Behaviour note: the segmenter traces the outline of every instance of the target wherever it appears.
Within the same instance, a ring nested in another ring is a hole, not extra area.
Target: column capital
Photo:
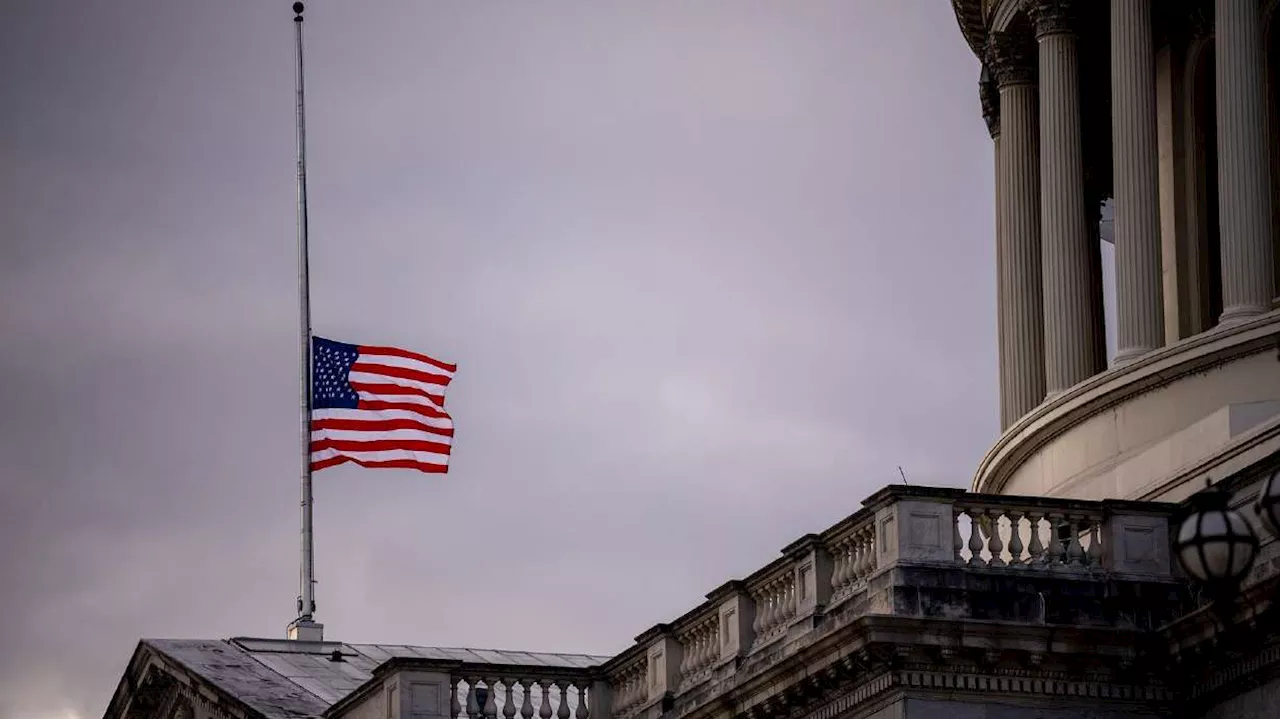
[[[983,118],[987,126],[990,135],[993,139],[1000,135],[1000,103],[998,87],[994,80],[988,67],[984,63],[979,82],[979,97],[981,105]]]
[[[1037,39],[1056,34],[1074,34],[1075,6],[1074,0],[1032,0],[1027,6],[1029,16],[1035,26],[1035,35]]]
[[[990,33],[987,48],[987,64],[999,89],[1011,86],[1034,84],[1036,80],[1036,51],[1034,43],[1029,36],[1021,33],[997,31]]]

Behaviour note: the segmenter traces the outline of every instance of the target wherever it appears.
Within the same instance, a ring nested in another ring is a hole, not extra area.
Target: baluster
[[[797,608],[798,589],[794,574],[790,574],[784,582],[786,600],[785,605],[785,622],[788,622],[796,616]]]
[[[450,682],[450,719],[457,719],[462,712],[463,708],[458,698],[458,684],[461,680],[461,677],[451,677]]]
[[[1069,564],[1077,566],[1087,566],[1084,550],[1080,542],[1079,531],[1079,515],[1067,515],[1067,560]]]
[[[782,604],[782,580],[774,580],[769,587],[769,626],[768,631],[771,632],[779,626],[777,625],[782,623],[782,613],[786,612],[786,608]]]
[[[483,716],[487,719],[496,719],[498,711],[496,703],[497,689],[495,680],[487,678],[483,679],[487,688],[486,699],[483,709]]]
[[[697,653],[695,658],[694,671],[699,674],[706,665],[710,644],[710,631],[707,625],[704,624],[699,630],[697,648]]]
[[[559,692],[559,705],[556,713],[557,719],[570,719],[572,715],[569,707],[568,696],[568,690],[569,682],[562,680],[557,685]]]
[[[954,556],[956,563],[963,563],[963,558],[962,554],[965,547],[965,544],[960,531],[960,518],[964,511],[962,507],[954,505],[952,510],[953,518],[952,524],[953,530]]]
[[[504,701],[502,709],[502,714],[505,719],[514,719],[517,712],[513,695],[513,685],[515,680],[507,678],[501,679],[504,689]]]
[[[766,633],[771,633],[778,622],[781,609],[779,592],[780,588],[780,584],[775,580],[766,586],[766,595],[768,598],[768,606],[765,629]]]
[[[550,719],[554,713],[551,703],[550,682],[546,680],[541,680],[538,682],[541,692],[541,699],[539,713],[540,719]]]
[[[875,537],[875,528],[874,524],[869,524],[865,531],[865,544],[867,552],[867,572],[868,576],[875,571],[878,566]]]
[[[522,719],[532,719],[534,712],[534,708],[532,704],[531,689],[531,683],[529,679],[520,679],[522,699],[520,713]]]
[[[865,527],[856,531],[855,535],[857,544],[859,550],[858,573],[858,583],[865,582],[871,571],[872,554],[868,536]]]
[[[863,575],[862,570],[862,565],[864,557],[860,534],[855,532],[850,538],[849,549],[850,555],[849,560],[848,579],[847,584],[849,589],[856,585],[861,579]]]
[[[1003,541],[1000,535],[1000,518],[1004,515],[1004,511],[1000,509],[988,509],[984,514],[990,518],[990,536],[988,540],[988,547],[990,554],[989,566],[1000,567],[1006,565],[1002,556],[1004,549]]]
[[[1024,513],[1016,510],[1011,510],[1009,513],[1011,530],[1009,543],[1010,561],[1010,566],[1020,567],[1024,567],[1022,556],[1024,547],[1021,536],[1021,521]]]
[[[1089,536],[1090,544],[1087,557],[1089,567],[1095,567],[1101,564],[1103,559],[1100,541],[1100,520],[1093,518],[1087,519],[1089,526]]]
[[[694,634],[691,632],[684,637],[681,643],[684,648],[683,656],[680,663],[679,670],[682,679],[690,673],[692,664]]]
[[[857,555],[856,538],[852,533],[845,541],[842,546],[843,564],[843,570],[841,578],[842,589],[846,590],[850,589],[855,579],[855,563]]]
[[[843,587],[845,574],[847,570],[848,560],[847,554],[848,550],[848,545],[847,541],[842,541],[833,547],[833,553],[834,563],[832,579],[832,586],[833,594],[839,595]]]
[[[1064,558],[1064,549],[1062,545],[1060,528],[1062,515],[1057,513],[1050,513],[1045,516],[1048,521],[1049,529],[1048,564],[1055,565],[1062,563]]]
[[[968,545],[971,555],[969,561],[969,565],[980,566],[986,565],[981,555],[984,544],[983,540],[981,536],[980,519],[982,515],[982,510],[978,509],[969,509],[967,512],[970,518],[971,530]]]
[[[869,533],[865,527],[857,532],[857,540],[859,548],[859,567],[858,578],[859,582],[865,582],[871,572],[873,559],[872,554],[871,538]]]
[[[1028,551],[1029,555],[1028,560],[1029,565],[1043,564],[1046,560],[1045,553],[1045,548],[1041,540],[1041,521],[1044,516],[1042,512],[1033,510],[1028,513],[1028,517],[1030,524],[1030,541]]]
[[[478,702],[477,693],[477,679],[473,677],[467,677],[468,691],[466,707],[468,719],[482,719],[481,708]]]
[[[753,620],[753,633],[757,636],[764,634],[764,621],[767,611],[767,604],[765,600],[765,592],[762,590],[752,596],[756,607],[755,616]]]
[[[590,715],[590,711],[588,701],[588,685],[585,681],[577,685],[578,704],[574,715],[575,719],[589,719]]]

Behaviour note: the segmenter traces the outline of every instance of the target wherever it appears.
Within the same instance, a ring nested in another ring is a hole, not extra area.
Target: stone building
[[[1280,143],[1270,139],[1280,125],[1277,0],[952,0],[962,35],[982,62],[978,98],[992,136],[996,183],[1001,435],[979,465],[970,491],[892,485],[874,494],[843,522],[798,539],[752,575],[719,585],[698,607],[638,635],[628,649],[613,657],[353,644],[325,640],[319,625],[293,625],[288,639],[146,640],[139,643],[104,716],[108,719],[427,719],[471,717],[586,719],[882,719],[1255,718],[1280,716],[1280,550],[1267,507],[1280,508],[1280,312],[1276,308],[1280,230]],[[1118,356],[1109,368],[1104,358],[1099,209],[1113,203],[1118,302]],[[1206,483],[1219,489],[1223,506],[1208,509]]]

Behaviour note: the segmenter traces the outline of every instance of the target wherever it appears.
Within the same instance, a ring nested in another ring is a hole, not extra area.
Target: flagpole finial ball
[[[292,8],[296,15],[301,16],[305,8],[304,4],[301,2],[293,2]]]

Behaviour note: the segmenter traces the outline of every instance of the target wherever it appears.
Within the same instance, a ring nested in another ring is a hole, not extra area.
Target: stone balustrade
[[[385,687],[434,686],[430,693],[404,699],[404,706],[422,704],[442,707],[435,716],[472,719],[644,719],[702,715],[728,692],[738,692],[797,654],[836,642],[843,628],[875,619],[973,618],[1027,622],[1044,627],[1056,625],[1143,629],[1174,611],[1181,595],[1170,552],[1170,523],[1175,507],[1167,504],[1114,501],[1099,502],[978,494],[956,489],[890,486],[869,497],[858,511],[823,532],[804,536],[781,550],[781,556],[744,579],[728,582],[707,595],[705,601],[674,621],[652,627],[612,659],[580,657],[564,666],[485,664],[431,661],[389,663],[378,680]],[[397,716],[417,718],[412,711]]]
[[[708,600],[672,623],[659,625],[637,638],[636,644],[602,668],[604,680],[613,688],[610,717],[652,717],[705,704],[724,688],[831,630],[832,623],[859,616],[928,613],[925,597],[940,597],[964,582],[1015,581],[1018,575],[1051,581],[1175,583],[1169,524],[1174,508],[1168,504],[1109,501],[1099,502],[977,494],[955,489],[890,486],[869,497],[859,511],[821,533],[808,535],[782,550],[783,556],[744,579],[728,583],[706,596]],[[952,604],[943,612],[965,611]]]
[[[834,569],[832,579],[833,601],[840,601],[855,593],[859,588],[865,588],[867,579],[877,568],[875,540],[875,530],[871,515],[861,517],[856,516],[860,521],[851,524],[847,529],[837,532],[827,544],[834,561]]]
[[[1103,550],[1100,538],[1105,516],[1100,506],[1083,506],[1078,502],[1039,498],[1034,500],[1002,497],[987,497],[977,501],[958,501],[953,507],[955,518],[955,559],[970,566],[1005,567],[1039,570],[1088,570],[1102,568]]]
[[[797,585],[794,569],[788,561],[765,576],[749,583],[755,587],[750,590],[750,596],[755,605],[755,621],[752,628],[757,646],[762,646],[786,633],[790,621],[797,615]]]
[[[701,679],[706,677],[720,658],[720,626],[718,613],[711,611],[696,619],[692,625],[677,637],[681,647],[682,659],[680,665],[680,684],[682,688],[695,684]]]
[[[541,719],[590,719],[595,715],[591,710],[592,679],[589,672],[542,672],[520,669],[476,666],[463,668],[451,674],[450,703],[452,719],[513,719],[518,716],[527,719],[537,716]]]
[[[611,717],[615,719],[623,719],[634,715],[640,708],[646,704],[649,696],[648,666],[643,653],[637,658],[632,660],[616,669],[611,675],[610,682],[612,689]]]

